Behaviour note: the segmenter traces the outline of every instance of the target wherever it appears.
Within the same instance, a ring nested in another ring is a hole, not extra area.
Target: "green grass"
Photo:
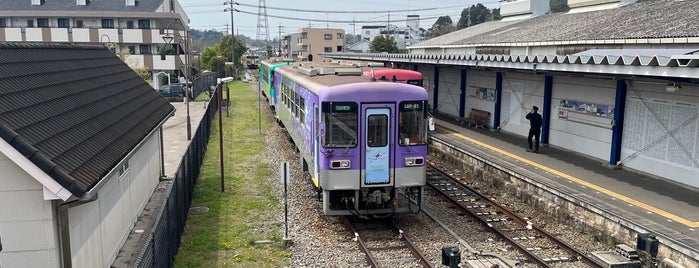
[[[251,89],[251,85],[237,81],[230,84],[230,93],[232,97],[232,108],[229,116],[223,111],[223,118],[225,193],[220,190],[220,171],[218,118],[214,119],[210,140],[192,201],[192,206],[206,206],[210,208],[208,213],[189,216],[174,267],[270,267],[287,266],[291,254],[283,248],[283,223],[273,220],[282,213],[271,187],[270,178],[273,168],[257,155],[265,148],[263,135],[259,134],[258,125],[258,99],[257,90]],[[271,126],[268,111],[262,111],[262,134]],[[272,240],[271,244],[254,244],[261,240]]]

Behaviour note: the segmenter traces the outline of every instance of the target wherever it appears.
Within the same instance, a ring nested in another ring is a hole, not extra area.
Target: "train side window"
[[[322,145],[329,148],[337,147],[342,148],[349,147],[353,147],[357,145],[358,111],[358,107],[356,103],[352,102],[323,102],[321,110],[323,122],[325,126],[325,130],[323,134]]]
[[[427,138],[427,126],[424,107],[427,107],[423,101],[405,101],[400,103],[399,116],[399,143],[404,146],[411,145],[421,145],[426,144]]]

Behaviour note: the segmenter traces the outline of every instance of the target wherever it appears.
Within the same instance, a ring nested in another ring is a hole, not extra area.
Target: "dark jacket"
[[[526,120],[527,118],[530,122],[530,129],[534,129],[537,130],[541,128],[542,124],[542,117],[540,114],[536,113],[528,113],[526,116]]]

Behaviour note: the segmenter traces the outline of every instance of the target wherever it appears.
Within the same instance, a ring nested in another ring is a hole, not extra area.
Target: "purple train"
[[[305,63],[278,67],[274,70],[274,86],[278,92],[275,108],[278,120],[287,130],[300,153],[303,170],[308,171],[323,203],[323,212],[327,215],[358,215],[385,216],[397,213],[421,211],[423,204],[423,194],[426,177],[426,163],[428,122],[432,122],[427,110],[428,94],[424,88],[403,83],[377,82],[369,77],[363,76],[360,68],[333,66],[309,66]]]

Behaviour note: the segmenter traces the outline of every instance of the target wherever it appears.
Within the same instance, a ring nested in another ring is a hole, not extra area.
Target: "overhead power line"
[[[303,21],[323,22],[344,23],[386,23],[382,19],[381,21],[377,20],[330,20],[302,18],[291,17],[271,15],[267,15],[268,17],[284,19]],[[240,10],[237,12],[241,13],[253,15],[257,15],[257,13]],[[423,20],[436,19],[440,17],[438,16],[434,17],[422,17],[419,19]],[[398,20],[390,20],[393,22],[405,22],[409,19],[400,19]]]
[[[288,11],[302,12],[313,13],[327,13],[350,14],[361,14],[384,13],[390,12],[395,13],[407,13],[419,11],[430,11],[444,9],[449,9],[465,7],[465,5],[456,5],[454,6],[435,7],[429,8],[410,9],[396,10],[322,10],[300,9],[278,7],[274,7],[266,6],[266,9]],[[219,4],[198,4],[196,5],[188,5],[182,6],[188,8],[211,7],[221,6]],[[242,6],[256,8],[260,8],[260,5],[254,5],[239,3],[239,6]]]

